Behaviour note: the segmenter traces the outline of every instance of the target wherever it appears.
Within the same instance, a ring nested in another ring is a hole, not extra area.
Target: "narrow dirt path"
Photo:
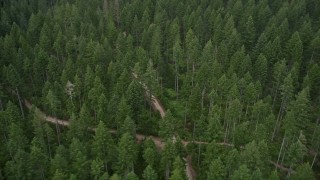
[[[68,127],[70,124],[68,120],[65,120],[59,119],[55,117],[46,115],[44,112],[39,109],[40,108],[35,107],[36,114],[43,120],[44,120],[53,124],[57,124],[59,125]],[[139,143],[140,142],[148,138],[149,138],[154,141],[154,142],[159,149],[163,149],[165,144],[161,138],[157,137],[149,136],[145,136],[147,135],[137,133],[136,135],[136,139]],[[24,99],[24,104],[27,108],[31,110],[32,107],[32,103],[26,99]],[[118,133],[117,132],[117,130],[113,129],[109,129],[109,133],[114,134]],[[88,128],[91,130],[95,132],[96,130],[96,128]]]
[[[35,107],[36,114],[38,115],[40,119],[44,120],[50,123],[68,127],[70,124],[68,120],[64,120],[54,117],[46,115],[44,112],[39,109],[40,108]],[[136,141],[141,142],[146,139],[151,139],[160,150],[164,148],[165,144],[165,143],[162,138],[153,136],[147,136],[143,134],[136,134]],[[187,175],[189,175],[196,174],[194,170],[191,165],[191,156],[187,156],[186,160],[187,164],[186,165],[187,171]],[[274,161],[270,161],[271,164],[284,171],[288,172],[290,170],[289,169],[282,165],[278,164]],[[23,99],[24,105],[30,110],[31,110],[33,106],[31,102],[26,99]],[[217,143],[217,145],[227,146],[232,147],[233,145],[226,143]],[[209,144],[206,142],[194,141],[195,144]],[[183,145],[185,146],[190,143],[193,143],[189,141],[182,141]],[[112,134],[116,134],[117,132],[116,130],[112,129],[108,131]],[[94,128],[88,128],[95,132],[97,130]]]
[[[151,95],[151,102],[152,100],[151,104],[154,109],[154,110],[158,111],[162,119],[163,118],[165,117],[165,110],[161,104],[159,99],[157,98],[152,94]],[[148,96],[150,96],[150,91],[148,87],[147,87],[145,83],[141,82],[138,78],[138,75],[137,74],[133,72],[132,74],[134,78],[135,79],[136,79],[139,84],[141,84],[145,91]]]
[[[186,162],[186,173],[189,180],[194,180],[196,177],[196,173],[192,166],[192,158],[189,154],[186,158],[184,158]],[[152,106],[155,110],[159,112],[161,116],[161,118],[164,118],[165,116],[165,110],[163,106],[161,104],[160,100],[157,98],[152,94],[151,93],[152,102]],[[291,170],[282,165],[270,160],[270,163],[274,165],[276,167],[284,171],[288,172]],[[148,95],[150,95],[149,92],[150,92],[148,88],[145,84],[140,81],[139,81],[138,77],[136,73],[132,73],[132,74],[137,81],[142,85]],[[196,141],[191,142],[189,141],[182,140],[182,144],[185,146],[186,146],[190,143],[199,144],[209,144],[208,142]],[[219,143],[215,143],[218,145],[232,147],[234,147],[234,145],[229,143],[221,142]],[[242,149],[245,147],[239,147]],[[161,145],[163,146],[163,142]]]
[[[133,72],[132,74],[134,78],[135,79],[136,79],[139,84],[141,84],[145,91],[148,97],[151,96],[151,104],[154,110],[158,111],[162,119],[165,117],[166,113],[164,108],[161,104],[159,99],[157,98],[152,94],[151,94],[149,89],[146,84],[140,81],[137,74]],[[196,173],[192,166],[192,158],[189,154],[186,158],[184,158],[186,162],[186,170],[185,168],[186,174],[189,180],[195,180],[196,178]],[[182,141],[182,143],[185,147],[189,142],[187,141]],[[197,142],[201,144],[206,142]],[[158,145],[163,146],[163,144],[160,144]]]
[[[35,109],[40,118],[46,121],[54,124],[58,124],[62,126],[68,126],[70,125],[68,120],[64,120],[56,118],[56,117],[46,115],[46,114],[36,107]],[[141,142],[146,139],[151,139],[160,150],[164,148],[165,144],[164,140],[159,137],[151,136],[145,136],[147,135],[137,133],[135,138],[137,142]],[[164,108],[161,104],[160,100],[157,98],[152,94],[151,95],[151,104],[154,110],[158,111],[162,119],[163,118],[164,118],[166,113]],[[189,154],[185,159],[186,163],[186,173],[189,180],[195,180],[196,178],[196,173],[192,166],[192,158]],[[148,96],[150,92],[150,91],[146,85],[140,81],[139,80],[137,74],[133,73],[132,72],[133,77],[137,80],[139,84],[141,84],[145,91]],[[208,142],[196,141],[190,141],[182,140],[182,144],[186,147],[189,143],[200,144],[209,144]],[[290,170],[289,169],[272,161],[269,162],[274,165],[278,168],[284,171],[288,172]],[[29,109],[33,108],[32,107],[32,103],[26,99],[24,99],[24,105]],[[232,147],[235,145],[223,142],[222,142],[220,143],[215,143],[218,145]],[[118,130],[112,129],[111,129],[108,131],[112,134],[116,134]],[[91,130],[95,132],[96,128],[88,128]]]

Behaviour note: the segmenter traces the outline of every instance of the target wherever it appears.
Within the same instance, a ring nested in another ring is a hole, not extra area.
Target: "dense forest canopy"
[[[0,179],[108,179],[145,180],[168,179],[172,180],[193,179],[230,179],[234,180],[285,179],[320,179],[320,160],[319,156],[320,130],[320,0],[113,0],[1,0],[0,5],[0,154]]]

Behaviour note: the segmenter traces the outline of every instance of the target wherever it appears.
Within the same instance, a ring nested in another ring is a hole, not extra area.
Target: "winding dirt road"
[[[68,127],[70,124],[68,120],[65,120],[59,119],[55,117],[46,115],[44,112],[39,109],[40,108],[35,107],[36,114],[41,118],[41,119],[54,124],[58,124],[59,125]],[[137,133],[136,135],[136,139],[139,143],[140,142],[148,138],[149,138],[154,141],[154,142],[159,149],[163,149],[165,144],[161,138],[152,136],[145,136],[147,135]],[[27,108],[30,109],[33,107],[32,103],[26,99],[24,99],[24,103]],[[117,130],[113,129],[109,129],[109,132],[112,134],[116,134],[117,132]],[[95,132],[96,130],[96,128],[88,128],[91,130]]]
[[[51,123],[56,124],[63,126],[68,126],[70,125],[68,120],[65,120],[59,119],[55,117],[46,115],[46,114],[39,109],[35,107],[36,114],[40,116],[40,118],[46,121]],[[151,136],[145,136],[147,135],[137,133],[135,138],[137,142],[141,142],[146,139],[151,139],[160,150],[164,148],[165,144],[164,140],[159,137]],[[152,94],[151,95],[151,104],[154,110],[158,111],[162,119],[163,118],[164,118],[166,113],[164,108],[161,104],[159,99],[157,98]],[[192,166],[192,159],[190,155],[189,155],[185,158],[186,164],[186,173],[189,180],[194,180],[196,177],[196,173]],[[150,92],[150,91],[146,85],[145,84],[138,80],[138,78],[137,74],[133,73],[132,74],[137,81],[141,84],[145,91],[148,96]],[[186,147],[189,143],[200,144],[209,144],[208,142],[196,141],[191,142],[191,141],[182,140],[182,144]],[[290,170],[289,169],[272,161],[269,162],[274,165],[278,168],[288,172]],[[27,108],[30,109],[32,108],[32,103],[26,99],[24,99],[24,103]],[[232,147],[235,145],[231,144],[222,142],[220,143],[215,143],[218,145]],[[112,129],[108,130],[112,134],[116,134],[117,132],[116,130]],[[91,130],[95,132],[96,128],[88,128]]]

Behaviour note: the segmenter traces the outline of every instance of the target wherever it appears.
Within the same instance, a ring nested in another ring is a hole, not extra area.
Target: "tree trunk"
[[[48,134],[46,134],[47,138],[48,147],[48,151],[50,159],[51,159],[51,148],[49,140]]]
[[[41,179],[44,180],[45,178],[44,171],[42,167],[41,168]]]
[[[282,142],[280,150],[278,155],[277,164],[279,164],[279,162],[281,155],[283,147],[285,141],[285,137],[284,137]],[[277,171],[277,167],[276,165],[276,169]]]
[[[185,109],[184,118],[184,126],[186,129],[187,123],[187,107],[186,106],[188,105],[185,105]]]
[[[313,159],[311,166],[311,168],[313,168],[315,161],[317,157],[318,152],[317,151]]]
[[[317,157],[320,143],[319,139],[317,139],[317,143],[316,147],[317,145],[316,150],[316,154],[314,156],[311,167],[312,168],[314,164]]]
[[[108,14],[108,1],[106,0],[104,0],[103,9],[104,12],[107,16]]]
[[[6,144],[7,142],[8,144],[8,139],[4,131],[3,134]],[[13,156],[10,150],[9,149],[9,154],[11,158],[11,160],[14,160]],[[5,124],[7,123],[3,123]],[[5,126],[6,126],[7,125],[5,125]]]
[[[94,111],[93,109],[94,113],[94,123],[97,124],[98,124],[97,119],[97,115],[96,111],[97,113],[96,108],[95,106],[93,107]]]
[[[226,128],[225,132],[224,143],[228,142],[227,141],[228,133],[229,126],[229,123],[226,123]]]
[[[201,108],[203,111],[204,105],[204,101],[205,91],[205,87],[202,92],[201,104]]]
[[[272,136],[271,141],[273,141],[276,133],[278,129],[279,120],[280,118],[280,114],[282,114],[282,109],[283,103],[281,103],[281,107],[280,107],[278,115],[276,121],[274,129]]]
[[[168,164],[166,166],[166,170],[165,174],[166,180],[169,180],[170,172],[170,170]]]
[[[312,62],[314,54],[314,50],[315,52],[314,48],[311,56],[310,61],[311,62]]]
[[[194,85],[194,79],[195,65],[193,61],[192,68],[192,88]]]
[[[119,13],[120,9],[120,5],[119,0],[115,0],[115,4],[114,5],[115,9],[115,13],[117,25],[118,27],[120,23],[120,11]]]
[[[16,91],[18,99],[21,112],[22,118],[25,119],[23,108],[22,104],[21,99],[18,88],[16,86]]]
[[[287,175],[287,179],[290,179],[290,177],[292,170],[292,164],[290,164],[289,170]]]
[[[236,123],[234,121],[233,126],[233,145],[235,142],[235,135],[234,137],[235,131],[235,127]]]
[[[193,126],[193,133],[192,142],[194,142],[195,133],[196,123],[194,121]]]
[[[317,119],[314,131],[313,133],[311,142],[313,142],[315,134],[316,134],[316,131],[318,127],[317,128],[320,118],[317,118]],[[0,102],[1,102],[1,101],[0,100]]]
[[[177,74],[177,101],[179,98],[179,74]]]
[[[56,130],[58,141],[59,146],[60,144],[60,131],[59,126],[57,120],[56,121]]]
[[[287,152],[285,151],[287,148],[289,143],[287,139],[284,144],[284,149],[282,159],[281,158],[281,163],[279,164],[283,164],[283,162],[285,158]]]
[[[247,104],[246,109],[245,115],[245,119],[246,119],[248,111],[249,104]]]
[[[272,106],[272,111],[273,109],[275,104],[276,98],[277,100],[278,89],[279,88],[277,88],[274,96]],[[278,87],[278,86],[277,85],[277,87]]]
[[[238,124],[240,124],[242,112],[243,106],[241,103],[241,110],[238,117]]]
[[[0,98],[0,111],[3,111],[4,110],[2,100]]]
[[[189,58],[187,58],[186,62],[187,60],[187,74],[189,74]]]
[[[213,98],[210,98],[209,107],[209,112],[210,112],[213,106],[214,100]]]
[[[228,102],[227,101],[225,107],[224,120],[224,126],[226,126],[227,122],[226,124],[227,111],[228,106]]]
[[[198,167],[200,167],[200,160],[201,148],[201,144],[198,144],[198,148],[199,146],[198,151],[198,161],[197,164],[198,162]]]

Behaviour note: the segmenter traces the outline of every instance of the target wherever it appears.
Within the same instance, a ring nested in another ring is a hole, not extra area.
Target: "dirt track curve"
[[[46,115],[46,114],[39,109],[35,107],[35,110],[40,117],[42,119],[46,121],[54,124],[58,124],[62,126],[68,126],[70,125],[68,120],[65,120],[59,119],[55,117]],[[136,137],[136,141],[140,142],[146,139],[151,139],[159,149],[163,149],[165,145],[165,143],[163,139],[159,137],[151,136],[145,136],[147,135],[137,133],[135,139]],[[189,180],[194,180],[196,177],[196,173],[192,166],[192,159],[190,155],[189,155],[185,158],[186,164],[186,173]],[[151,103],[154,110],[159,112],[161,118],[165,118],[165,110],[161,104],[159,99],[157,99],[152,93],[151,95],[151,99],[152,99]],[[186,147],[189,143],[200,144],[209,144],[208,142],[196,141],[190,141],[182,140],[182,144]],[[269,162],[274,165],[278,168],[285,171],[289,172],[289,169],[272,161]],[[24,103],[27,108],[30,109],[32,108],[32,103],[26,99],[24,99]],[[145,91],[148,96],[150,92],[148,88],[145,84],[138,80],[139,84],[141,84],[145,90]],[[234,145],[228,143],[223,142],[215,144],[219,145],[233,147]],[[112,129],[108,130],[112,134],[116,134],[117,132],[116,130]],[[138,79],[137,75],[134,73],[132,73],[135,79]],[[91,130],[95,132],[96,128],[88,128]]]

